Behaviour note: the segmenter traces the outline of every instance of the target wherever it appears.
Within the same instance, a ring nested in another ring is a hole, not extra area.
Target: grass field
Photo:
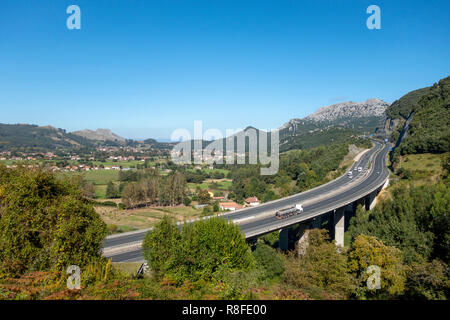
[[[78,172],[63,172],[58,174],[65,176],[76,175],[82,175],[86,181],[93,183],[95,188],[95,197],[98,199],[106,199],[106,191],[107,185],[109,181],[114,181],[112,182],[118,181],[119,174],[119,170],[90,170],[92,171]]]
[[[230,186],[232,185],[232,180],[230,179],[206,179],[203,183],[199,184],[191,183],[186,184],[191,191],[195,192],[196,188],[198,187],[212,191],[228,191]]]
[[[119,171],[117,170],[94,170],[92,171],[88,171],[84,173],[85,179],[88,181],[92,182],[96,185],[105,185],[110,181],[117,181],[119,177]]]
[[[113,262],[112,265],[117,269],[129,275],[136,275],[137,272],[142,263],[138,262]]]
[[[173,218],[177,221],[183,221],[193,219],[202,216],[202,210],[184,206],[164,207],[152,207],[127,210],[123,210],[113,207],[96,206],[95,208],[107,225],[116,225],[120,231],[124,232],[139,229],[149,228],[159,222],[165,215]]]
[[[401,168],[408,175],[410,179],[414,180],[416,184],[420,184],[423,182],[436,179],[443,173],[442,162],[443,155],[435,154],[414,154],[401,157],[397,170],[398,173]]]
[[[8,160],[0,160],[0,164],[7,165],[12,165],[18,161]]]

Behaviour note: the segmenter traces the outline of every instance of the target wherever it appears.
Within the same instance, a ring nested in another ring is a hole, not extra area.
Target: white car
[[[358,167],[358,172],[361,172],[362,171],[362,167]]]
[[[352,171],[349,171],[347,175],[348,175],[349,178],[352,178]]]

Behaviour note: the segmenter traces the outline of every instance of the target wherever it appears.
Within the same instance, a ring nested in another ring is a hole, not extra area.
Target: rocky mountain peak
[[[125,139],[115,134],[109,129],[98,129],[94,131],[87,129],[84,130],[72,132],[72,134],[84,137],[85,138],[90,140],[109,141],[125,142]]]
[[[372,98],[367,100],[363,102],[355,102],[351,101],[334,104],[330,106],[322,107],[312,114],[304,118],[308,120],[319,121],[334,121],[339,119],[348,118],[382,117],[389,104],[379,99]]]

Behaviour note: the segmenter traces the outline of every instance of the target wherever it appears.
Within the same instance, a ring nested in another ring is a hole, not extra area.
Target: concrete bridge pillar
[[[348,229],[351,218],[356,214],[356,202],[352,202],[346,206],[344,210],[345,220],[345,230],[347,230]]]
[[[376,204],[376,200],[377,192],[376,190],[365,197],[365,208],[366,210],[370,210],[374,208]]]
[[[288,232],[288,227],[281,229],[279,233],[279,248],[282,250],[288,250],[288,239],[289,241]]]
[[[321,216],[318,216],[314,218],[311,224],[311,228],[316,228],[320,229],[322,226],[322,220]]]
[[[389,179],[388,177],[382,188],[383,189],[387,188],[389,185]]]
[[[345,223],[345,219],[344,208],[340,208],[334,211],[334,239],[337,246],[341,246],[344,247],[344,241]]]
[[[300,256],[304,255],[309,244],[309,228],[310,226],[306,224],[300,224],[300,238],[299,238],[297,247],[298,249],[298,255]]]

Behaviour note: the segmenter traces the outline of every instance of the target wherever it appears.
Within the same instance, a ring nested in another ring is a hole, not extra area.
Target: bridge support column
[[[300,256],[304,255],[309,244],[309,225],[305,224],[300,224],[300,237],[298,241],[298,255]]]
[[[318,216],[314,218],[311,224],[311,226],[313,229],[316,228],[320,229],[322,226],[322,220],[321,216]]]
[[[341,246],[344,247],[344,241],[345,223],[345,219],[344,208],[338,208],[334,213],[334,239],[337,246]]]
[[[382,188],[383,190],[389,186],[389,179],[388,177]]]
[[[346,206],[344,210],[345,214],[345,230],[347,230],[348,229],[351,218],[356,214],[356,204],[354,201]]]
[[[376,204],[376,200],[377,192],[376,190],[365,197],[365,208],[366,210],[370,210],[374,208]]]
[[[289,241],[288,233],[288,229],[287,227],[285,228],[280,230],[279,235],[279,248],[282,250],[287,250],[288,248],[288,239]]]

